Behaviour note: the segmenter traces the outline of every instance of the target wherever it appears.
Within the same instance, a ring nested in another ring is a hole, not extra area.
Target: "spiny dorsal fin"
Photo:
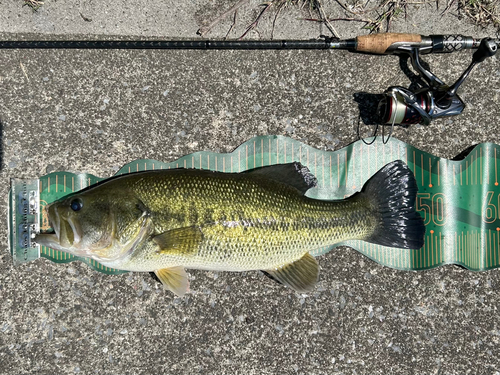
[[[309,189],[315,187],[317,184],[317,179],[309,170],[309,169],[298,162],[294,162],[292,163],[274,165],[255,169],[244,172],[249,174],[261,176],[282,183],[295,187],[301,194],[305,194]]]
[[[187,275],[183,266],[178,266],[174,267],[157,270],[156,269],[155,273],[158,278],[162,283],[164,287],[168,289],[178,296],[182,296],[188,291],[189,287],[189,283]]]
[[[200,243],[203,239],[203,235],[199,227],[192,226],[190,227],[185,227],[173,229],[155,236],[153,240],[159,247],[158,253],[164,253],[187,254],[194,252],[199,248]]]
[[[314,257],[307,252],[302,258],[294,262],[282,266],[276,269],[268,270],[265,271],[274,279],[298,292],[307,292],[312,290],[317,282],[319,271],[318,263]]]

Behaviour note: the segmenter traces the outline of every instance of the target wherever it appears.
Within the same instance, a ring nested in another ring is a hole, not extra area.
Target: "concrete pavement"
[[[453,265],[423,272],[403,272],[382,267],[347,247],[340,248],[319,259],[322,271],[317,289],[307,296],[298,295],[253,271],[242,274],[191,271],[193,293],[182,299],[164,291],[148,274],[133,273],[107,277],[79,263],[54,264],[43,259],[15,268],[7,248],[6,220],[0,226],[0,374],[41,373],[119,374],[123,373],[222,374],[375,374],[427,374],[500,373],[498,315],[500,278],[498,270],[474,273]],[[379,94],[390,85],[410,85],[396,57],[367,56],[338,51],[86,51],[0,50],[0,123],[2,127],[1,198],[2,217],[6,218],[9,181],[12,177],[38,177],[55,170],[92,173],[99,176],[111,176],[123,164],[141,158],[169,161],[198,150],[228,152],[254,135],[283,134],[320,149],[337,150],[355,141],[359,112],[371,109],[363,93]],[[229,1],[47,1],[35,14],[19,1],[0,0],[0,39],[135,37],[194,38],[200,25],[231,5]],[[477,67],[459,93],[468,105],[463,115],[424,126],[396,128],[394,136],[434,155],[451,159],[470,146],[482,142],[500,143],[500,73],[498,55]],[[428,34],[464,34],[480,37],[494,34],[494,30],[480,29],[448,12],[442,19],[434,4],[413,6],[406,20],[402,17],[393,22],[392,31]],[[275,38],[316,38],[327,29],[298,19],[308,13],[294,8],[281,13],[275,27]],[[436,74],[452,84],[470,62],[471,52],[425,57]],[[257,13],[259,1],[253,1],[238,11],[237,22],[230,36],[238,37]],[[357,23],[334,23],[343,39],[365,33]],[[270,38],[273,17],[269,16],[249,38]],[[208,37],[224,37],[233,22],[230,18],[216,27]],[[346,16],[335,1],[323,2],[327,15]],[[368,135],[374,126],[361,124],[361,134]]]

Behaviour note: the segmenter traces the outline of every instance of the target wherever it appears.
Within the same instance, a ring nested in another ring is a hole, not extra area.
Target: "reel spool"
[[[394,95],[389,95],[387,91],[379,103],[377,111],[380,119],[386,124],[393,124],[410,125],[419,123],[422,119],[421,113],[416,108],[420,108],[428,114],[431,110],[432,99],[429,95],[429,93],[421,93],[416,96],[416,104],[412,106],[408,104],[403,95],[399,91],[395,91],[396,87],[393,87],[391,91]],[[396,88],[400,90],[403,88]]]

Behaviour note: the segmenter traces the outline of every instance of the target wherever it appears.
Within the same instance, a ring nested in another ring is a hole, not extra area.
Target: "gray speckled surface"
[[[129,373],[362,374],[409,373],[427,374],[500,373],[498,316],[500,283],[499,270],[474,273],[453,265],[423,272],[403,272],[384,268],[348,248],[339,248],[320,258],[321,272],[318,288],[310,295],[298,295],[254,271],[242,274],[191,271],[193,293],[182,299],[162,290],[148,274],[131,273],[119,276],[102,275],[79,263],[54,264],[43,259],[15,268],[7,248],[5,220],[0,227],[0,373],[86,373],[108,374]],[[340,52],[310,51],[283,52],[117,51],[5,51],[0,51],[0,122],[2,126],[1,215],[5,218],[10,177],[38,177],[56,169],[110,176],[125,163],[142,157],[168,161],[198,150],[228,152],[254,135],[279,134],[289,136],[321,149],[340,149],[355,140],[359,109],[354,96],[362,92],[378,94],[391,85],[409,85],[396,57],[378,57]],[[227,7],[231,1],[132,1],[92,2],[48,1],[36,14],[21,6],[22,2],[0,0],[0,38],[141,36],[194,38],[200,23],[217,13],[217,6]],[[477,68],[460,91],[468,106],[461,117],[437,121],[428,127],[396,128],[395,136],[435,155],[450,158],[479,142],[500,143],[499,66],[497,56]],[[413,9],[407,20],[397,19],[392,30],[423,33],[460,33],[478,36],[492,35],[494,31],[479,29],[449,13],[441,19],[433,4]],[[281,38],[312,38],[327,30],[296,19],[301,11],[293,10],[280,16],[274,35]],[[451,83],[470,61],[470,52],[447,56],[431,56],[426,59],[438,75]],[[257,0],[239,11],[238,22],[232,36],[238,36],[256,12]],[[359,25],[340,23],[335,25],[345,39],[360,34]],[[211,37],[224,37],[231,24],[230,19],[214,29]],[[258,29],[262,37],[269,37],[271,20],[266,18]],[[335,2],[324,1],[327,14],[342,14]],[[361,125],[361,134],[368,134],[374,127]]]

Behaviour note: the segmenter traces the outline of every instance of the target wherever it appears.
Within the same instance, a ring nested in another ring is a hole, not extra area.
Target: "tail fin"
[[[406,164],[399,160],[388,164],[379,171],[365,184],[363,192],[369,199],[376,214],[379,218],[379,224],[373,235],[366,240],[369,242],[385,246],[409,249],[419,249],[424,245],[425,226],[422,218],[415,208],[415,203],[418,190],[417,184],[413,174]]]

